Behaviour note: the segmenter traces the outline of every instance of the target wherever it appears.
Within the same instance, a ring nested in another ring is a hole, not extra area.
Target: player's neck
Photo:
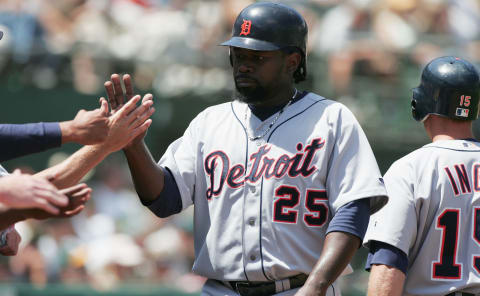
[[[433,142],[444,140],[451,140],[468,139],[472,139],[474,138],[472,134],[464,136],[459,136],[443,135],[439,135],[433,136],[432,141]]]
[[[472,127],[472,121],[457,121],[446,118],[438,117],[433,118],[428,118],[424,123],[425,128],[429,136],[433,142],[443,140],[451,140],[466,139],[473,138]]]
[[[258,108],[271,108],[280,107],[284,106],[297,95],[298,95],[298,92],[293,86],[285,90],[279,90],[274,93],[270,98],[250,104],[248,105]]]

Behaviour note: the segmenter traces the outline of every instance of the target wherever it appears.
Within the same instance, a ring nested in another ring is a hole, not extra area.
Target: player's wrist
[[[74,123],[73,120],[69,120],[71,121],[64,121],[59,123],[61,134],[62,144],[70,142],[73,142],[75,139],[74,126],[73,128]]]
[[[127,154],[136,153],[142,150],[143,149],[144,141],[142,138],[141,140],[133,142],[132,142],[127,145],[122,149],[126,155]]]

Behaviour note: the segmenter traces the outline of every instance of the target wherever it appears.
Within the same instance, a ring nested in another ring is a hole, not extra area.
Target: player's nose
[[[243,63],[239,63],[237,69],[237,73],[252,73],[254,69],[253,65],[250,64],[252,63],[245,62],[241,62]]]

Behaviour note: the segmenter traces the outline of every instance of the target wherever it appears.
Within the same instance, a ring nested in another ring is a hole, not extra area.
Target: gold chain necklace
[[[246,130],[247,135],[250,141],[254,141],[264,137],[270,130],[277,121],[286,108],[292,103],[294,99],[298,92],[296,88],[295,87],[295,91],[292,97],[287,103],[286,105],[282,107],[275,117],[269,125],[267,129],[260,135],[256,136],[250,136],[248,132],[247,121],[248,104],[247,104],[244,117]],[[261,124],[256,130],[260,129],[264,124]]]

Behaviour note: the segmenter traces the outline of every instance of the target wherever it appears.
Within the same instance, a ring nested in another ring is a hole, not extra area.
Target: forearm
[[[404,280],[405,282],[405,274],[398,269],[385,265],[373,265],[371,269],[368,286],[368,296],[398,296],[402,295]]]
[[[124,150],[136,190],[140,198],[145,202],[150,202],[156,199],[162,191],[164,187],[164,174],[161,168],[157,165],[150,152],[143,141]]]
[[[61,133],[58,123],[30,123],[28,124],[0,124],[0,161],[4,161],[29,154],[43,151],[52,148],[61,146]]]
[[[37,173],[36,175],[46,178],[53,178],[52,183],[60,189],[72,186],[78,183],[86,174],[103,160],[110,152],[104,149],[103,149],[101,145],[93,145],[89,146],[84,146],[73,154],[67,159],[60,163],[54,166]]]
[[[328,288],[338,277],[343,271],[351,260],[361,243],[361,239],[356,236],[347,233],[339,232],[330,232],[326,237],[323,249],[320,258],[317,262],[307,280],[304,286],[307,290],[312,291],[311,295],[325,295]]]

